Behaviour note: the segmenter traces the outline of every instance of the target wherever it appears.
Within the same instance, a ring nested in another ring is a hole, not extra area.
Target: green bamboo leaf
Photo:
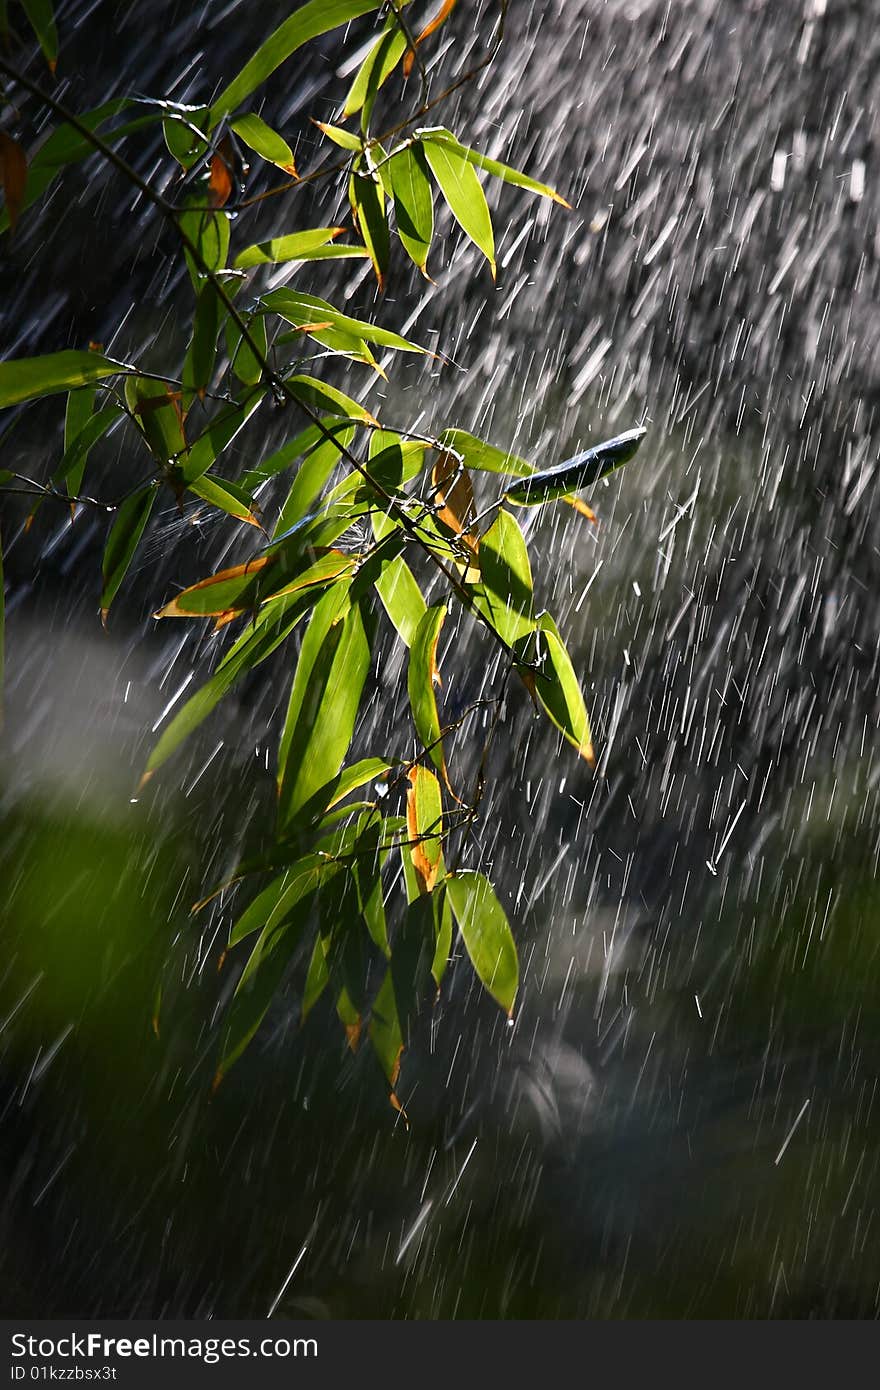
[[[0,362],[0,409],[44,396],[58,393],[129,372],[130,368],[98,353],[70,350],[44,356],[8,360]]]
[[[465,946],[478,978],[495,1000],[511,1017],[518,987],[519,971],[517,952],[506,916],[489,881],[482,874],[467,871],[446,878],[446,891]]]
[[[301,1008],[301,1024],[305,1023],[307,1018],[329,983],[329,975],[322,937],[318,932],[304,984]]]
[[[519,643],[518,650],[530,669],[521,668],[520,673],[528,689],[533,692],[553,723],[589,764],[594,762],[590,725],[581,688],[570,658],[556,626],[549,614],[540,615],[536,630]]]
[[[246,491],[237,484],[206,472],[191,483],[188,490],[230,516],[259,528],[261,524],[254,510],[254,500]]]
[[[139,425],[146,443],[156,459],[165,464],[182,453],[186,446],[179,392],[172,391],[165,383],[148,378],[131,376],[126,379],[124,393],[127,406]]]
[[[426,612],[426,604],[420,588],[408,564],[402,556],[395,556],[385,562],[374,582],[377,593],[388,616],[405,645],[411,649],[420,623]]]
[[[241,71],[222,91],[211,108],[210,123],[212,128],[250,96],[281,64],[306,42],[346,23],[379,8],[377,0],[309,0],[280,25],[257,50]]]
[[[435,685],[439,683],[436,653],[441,629],[447,613],[446,604],[437,604],[428,608],[419,623],[413,638],[408,665],[407,688],[416,731],[424,747],[429,750],[429,756],[443,778],[448,783],[445,760],[440,738],[440,725],[435,694]]]
[[[571,205],[552,188],[511,167],[462,144],[449,130],[441,127],[418,130],[416,135],[448,146],[474,166],[512,185],[548,198],[569,210]]]
[[[363,109],[362,130],[366,131],[376,95],[400,62],[407,45],[406,37],[392,16],[385,30],[370,50],[357,73],[344,103],[343,116],[347,118]]]
[[[315,378],[297,375],[286,379],[285,384],[297,399],[316,409],[362,423],[374,425],[378,423],[370,412],[351,398],[336,388]]]
[[[51,0],[21,0],[22,6],[33,29],[50,68],[54,74],[58,55],[58,36],[54,16],[54,8]]]
[[[490,213],[480,181],[472,166],[461,152],[452,145],[426,136],[422,142],[427,160],[449,209],[466,234],[488,260],[493,279],[496,273],[494,242]]]
[[[437,440],[443,450],[450,450],[461,456],[469,469],[521,476],[528,476],[534,472],[533,466],[525,460],[508,451],[498,449],[478,439],[465,431],[457,429],[445,429]]]
[[[636,453],[647,431],[640,426],[593,447],[556,466],[536,473],[508,489],[505,495],[507,500],[521,506],[539,505],[586,488],[628,462]]]
[[[381,290],[384,286],[390,254],[390,242],[383,186],[377,179],[354,170],[349,181],[349,198],[354,220],[372,261],[378,284]]]
[[[179,480],[188,487],[209,470],[222,453],[237,436],[261,403],[266,394],[265,388],[255,387],[249,390],[240,403],[216,417],[180,458],[178,468]]]
[[[323,227],[286,235],[251,245],[238,254],[233,263],[236,269],[244,269],[263,264],[275,264],[293,261],[315,259],[317,251],[324,251],[345,229],[341,227]],[[349,252],[362,250],[356,248],[340,248]]]
[[[348,607],[347,584],[339,580],[318,603],[303,641],[289,702],[278,759],[279,817],[283,826],[339,771],[352,737],[370,657],[370,646],[360,606]]]
[[[66,452],[92,416],[97,395],[97,389],[93,385],[74,390],[69,393],[66,405],[64,431],[64,448]]]
[[[398,236],[406,252],[421,272],[427,277],[426,264],[433,236],[434,226],[433,196],[424,149],[413,143],[392,156],[387,167],[393,195]]]
[[[290,635],[296,626],[315,604],[319,591],[308,591],[294,594],[265,610],[237,640],[226,654],[209,680],[185,703],[162,733],[149,757],[142,782],[146,781],[204,721],[243,675],[267,659]]]
[[[254,113],[249,113],[231,122],[231,129],[245,145],[266,161],[275,165],[295,177],[297,172],[293,153],[286,141]]]
[[[182,377],[185,392],[203,395],[209,385],[214,368],[221,317],[224,310],[213,283],[208,280],[198,291],[191,339],[184,362]]]
[[[360,152],[363,148],[362,139],[357,135],[338,126],[324,122],[312,121],[326,137],[340,147],[352,151]]]
[[[285,470],[323,439],[323,435],[318,425],[311,425],[293,438],[287,441],[256,467],[243,473],[240,480],[242,486],[254,491],[270,478]],[[329,425],[330,430],[345,427]]]
[[[404,1045],[402,1032],[397,1011],[392,973],[390,969],[385,976],[372,1006],[369,1028],[369,1039],[387,1081],[393,1097],[399,1074],[401,1057]]]
[[[157,496],[157,488],[151,484],[134,493],[120,505],[105,546],[102,566],[103,586],[100,603],[102,621],[106,624],[108,612],[130,565],[145,528]]]
[[[226,268],[230,239],[230,221],[227,214],[219,210],[205,209],[206,193],[201,192],[189,199],[190,207],[179,216],[180,229],[197,250],[198,260],[185,245],[184,253],[192,284],[198,294],[204,282],[206,274],[216,274]]]
[[[113,404],[104,407],[86,420],[83,426],[66,445],[65,452],[59,465],[53,474],[53,482],[56,486],[66,480],[69,495],[75,496],[80,490],[89,453],[94,445],[122,415],[120,408]],[[70,404],[65,423],[65,442],[68,437],[68,424],[72,430],[76,423],[70,419]],[[71,399],[79,393],[71,393]]]
[[[474,605],[510,647],[534,629],[532,577],[526,545],[521,530],[510,513],[501,508],[495,521],[480,542],[479,554],[481,581],[473,587]]]
[[[420,354],[424,354],[426,349],[394,332],[365,320],[356,319],[341,312],[325,301],[313,296],[287,289],[278,289],[267,294],[261,299],[265,308],[298,326],[321,322],[328,324],[378,346]]]
[[[173,158],[180,164],[184,171],[188,171],[208,154],[209,142],[203,132],[208,118],[207,107],[185,112],[168,111],[163,120],[163,133],[166,145]]]
[[[355,434],[355,427],[347,425],[343,427],[330,425],[334,440],[322,439],[315,426],[311,428],[310,437],[317,440],[302,462],[283,506],[273,533],[273,538],[277,539],[301,521],[309,512],[323,492],[328,481],[341,456],[342,449],[350,446]]]
[[[265,929],[275,930],[301,901],[318,887],[322,873],[336,869],[322,855],[311,853],[297,860],[257,895],[240,915],[231,928],[228,943],[229,947],[236,945],[253,933]]]
[[[255,355],[250,345],[242,335],[234,321],[230,317],[226,323],[225,333],[226,345],[232,371],[239,380],[247,385],[256,385],[261,381],[263,373],[262,361]],[[259,315],[251,315],[246,320],[246,327],[264,360],[268,351],[267,335],[265,319]]]

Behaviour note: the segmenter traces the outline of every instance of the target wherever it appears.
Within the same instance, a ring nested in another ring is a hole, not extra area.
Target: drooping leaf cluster
[[[372,129],[378,94],[392,77],[424,78],[424,49],[455,8],[449,0],[414,30],[403,17],[406,1],[386,8],[371,0],[308,0],[270,35],[209,106],[186,106],[162,99],[123,98],[76,116],[4,60],[0,72],[35,105],[48,104],[55,123],[35,150],[25,155],[27,129],[0,133],[4,229],[9,232],[64,168],[98,152],[129,174],[173,229],[190,284],[188,345],[182,358],[158,375],[92,347],[0,362],[0,408],[22,410],[44,395],[67,394],[62,452],[48,486],[36,488],[30,522],[47,499],[85,508],[90,454],[100,440],[122,430],[142,460],[142,479],[124,495],[99,504],[111,517],[104,550],[100,607],[105,620],[149,528],[157,499],[164,490],[180,503],[190,494],[243,526],[242,559],[165,600],[155,617],[239,625],[239,633],[209,677],[166,724],[147,762],[145,781],[163,766],[237,684],[285,643],[296,653],[276,761],[277,819],[272,850],[240,865],[231,882],[256,885],[230,927],[229,948],[248,954],[225,1023],[217,1074],[222,1077],[254,1037],[293,960],[305,952],[302,1016],[328,991],[352,1048],[368,1035],[394,1098],[400,1058],[420,1008],[442,985],[456,929],[480,982],[508,1015],[514,1010],[519,980],[518,954],[504,909],[485,875],[458,867],[461,832],[471,828],[482,788],[465,788],[450,758],[451,734],[479,709],[489,712],[490,738],[513,677],[584,760],[593,761],[590,725],[578,677],[554,620],[536,601],[526,540],[511,508],[564,502],[595,519],[577,493],[632,457],[645,431],[635,430],[543,471],[453,426],[427,438],[380,420],[358,400],[357,371],[387,374],[397,353],[426,353],[425,346],[305,291],[309,262],[342,258],[368,259],[380,291],[388,278],[392,235],[424,276],[436,237],[435,208],[441,203],[495,272],[495,244],[484,175],[567,206],[562,196],[528,175],[472,149],[443,126],[423,124],[427,102],[379,136]],[[376,33],[333,122],[315,123],[341,157],[335,169],[346,185],[352,225],[297,226],[283,215],[274,236],[238,245],[243,167],[252,158],[287,174],[278,199],[300,179],[291,143],[245,104],[292,54],[322,33],[378,13]],[[404,647],[411,726],[394,749],[378,748],[352,762],[350,752],[383,623]],[[438,697],[445,622],[453,606],[478,627],[499,658],[498,688],[449,725]],[[173,201],[130,167],[133,134],[158,123],[179,176]],[[299,426],[269,457],[260,457],[261,418],[272,402],[286,404]],[[31,0],[23,7],[50,65],[59,53],[51,6]],[[351,393],[330,382],[303,350],[350,365]],[[478,513],[473,482],[480,473],[505,479],[490,508]],[[251,466],[231,477],[229,446],[244,439]],[[280,505],[268,514],[261,499],[287,478]],[[429,603],[425,574],[437,577],[446,597]],[[391,893],[394,862],[402,865],[403,902]],[[279,265],[296,272],[296,287],[277,284]]]

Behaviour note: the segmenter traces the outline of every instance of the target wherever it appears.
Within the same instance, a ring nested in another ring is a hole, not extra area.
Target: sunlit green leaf
[[[403,1036],[398,1016],[392,974],[390,969],[385,976],[372,1006],[369,1030],[369,1038],[390,1088],[393,1094],[399,1076],[401,1055],[403,1050]]]
[[[314,121],[315,125],[334,143],[340,147],[352,151],[361,151],[363,147],[362,140],[359,136],[340,127],[329,123]]]
[[[230,238],[230,223],[228,215],[221,210],[208,210],[205,205],[207,193],[195,194],[190,200],[190,207],[179,216],[179,224],[182,232],[195,249],[197,256],[185,245],[185,258],[194,288],[199,291],[207,274],[215,274],[226,267]]]
[[[297,399],[314,408],[338,416],[368,424],[377,424],[375,417],[364,407],[336,388],[315,378],[298,375],[286,379],[285,384]]]
[[[592,764],[594,760],[589,721],[581,688],[570,658],[556,626],[549,614],[542,614],[538,621],[537,630],[522,640],[518,648],[524,661],[533,669],[521,669],[520,673],[527,686],[534,694],[554,724],[587,762]]]
[[[513,168],[464,145],[449,131],[444,128],[432,128],[415,132],[420,136],[428,138],[433,142],[447,145],[474,166],[508,183],[548,198],[568,209],[571,205],[554,190],[548,186]]]
[[[431,759],[443,778],[447,779],[445,760],[440,737],[440,725],[434,688],[440,681],[436,658],[436,653],[440,632],[447,613],[447,606],[442,603],[429,607],[420,621],[413,638],[408,665],[407,688],[416,731]]]
[[[446,429],[441,434],[438,441],[444,450],[450,450],[461,456],[468,468],[478,471],[511,474],[515,476],[527,476],[535,472],[531,464],[514,454],[496,448],[459,429]]]
[[[263,365],[232,319],[227,319],[225,333],[227,351],[229,356],[231,368],[236,377],[246,385],[257,385],[263,376]],[[264,360],[268,350],[266,326],[265,319],[257,314],[248,318],[246,322],[249,333]]]
[[[348,117],[363,109],[362,129],[366,130],[375,98],[378,92],[399,63],[407,46],[407,39],[391,16],[386,30],[375,43],[359,68],[345,101],[342,115]]]
[[[491,218],[482,187],[473,167],[459,149],[441,140],[434,140],[426,136],[422,142],[427,160],[449,209],[463,230],[488,260],[493,278],[495,277],[495,252]]]
[[[286,289],[278,289],[263,296],[262,302],[266,308],[295,324],[301,326],[319,322],[332,325],[377,346],[421,354],[427,350],[397,333],[365,320],[356,319],[336,309],[325,301],[310,295]]]
[[[207,121],[208,113],[206,108],[184,113],[168,112],[163,121],[163,133],[168,150],[186,172],[207,155],[209,147],[208,141],[203,132]]]
[[[341,226],[311,229],[271,239],[249,246],[237,255],[233,263],[236,268],[243,269],[264,264],[274,264],[315,259],[321,258],[318,253],[326,254],[329,248],[335,254],[342,252],[348,255],[364,254],[362,247],[332,247],[328,245],[345,230]]]
[[[277,166],[288,173],[296,177],[296,167],[293,153],[286,141],[272,129],[255,113],[249,113],[231,122],[231,129],[243,143],[265,160]]]
[[[420,765],[414,765],[408,774],[410,785],[407,795],[407,830],[410,843],[407,854],[416,873],[420,893],[430,893],[443,871],[442,837],[443,833],[442,800],[440,785],[434,773]]]
[[[378,0],[310,0],[285,20],[260,46],[238,75],[223,89],[211,108],[211,126],[216,126],[223,117],[233,111],[303,44],[316,37],[378,8]]]
[[[357,165],[349,180],[349,198],[354,220],[370,256],[380,289],[384,286],[390,254],[390,243],[384,190],[380,181],[367,174],[357,172]]]
[[[58,393],[124,373],[130,370],[126,365],[112,360],[98,353],[71,350],[43,356],[0,361],[0,409],[42,396]]]
[[[397,230],[402,245],[419,270],[426,275],[426,263],[432,240],[434,227],[433,196],[424,150],[419,145],[409,145],[390,159],[387,168],[393,193]]]
[[[236,519],[258,527],[261,523],[254,511],[254,501],[244,490],[229,480],[205,473],[189,485],[189,491]]]
[[[310,450],[300,466],[278,519],[274,532],[275,539],[284,534],[307,515],[323,491],[332,472],[339,460],[342,448],[347,448],[354,438],[355,427],[347,425],[341,428],[331,424],[334,440],[321,439],[314,427],[311,437],[320,439]]]
[[[481,580],[473,589],[475,606],[507,644],[511,645],[534,628],[532,580],[527,548],[521,530],[510,513],[501,508],[494,523],[482,538],[479,549]]]
[[[348,602],[344,583],[338,582],[318,603],[303,640],[291,692],[278,758],[279,816],[283,825],[339,771],[352,737],[370,657],[369,643],[360,606],[345,608]]]
[[[481,982],[508,1015],[512,1014],[518,986],[519,974],[517,951],[506,916],[489,881],[481,874],[473,872],[461,872],[445,879],[446,891],[468,955]]]

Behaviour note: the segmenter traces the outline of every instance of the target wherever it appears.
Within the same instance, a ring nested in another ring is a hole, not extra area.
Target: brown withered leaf
[[[568,503],[571,507],[590,522],[594,524],[598,524],[598,519],[597,515],[589,505],[577,496],[567,496],[563,500]]]
[[[455,7],[457,0],[445,0],[437,14],[422,30],[416,38],[416,48],[442,25]],[[406,78],[410,75],[416,56],[413,49],[409,49],[404,57],[403,66],[403,73]]]
[[[211,206],[217,208],[225,205],[233,191],[232,171],[234,167],[234,153],[230,139],[226,135],[220,142],[216,151],[212,156],[210,164],[209,193]]]
[[[464,464],[450,451],[443,451],[439,455],[432,472],[432,483],[440,509],[437,514],[439,519],[477,555],[479,545],[479,536],[475,523],[477,512],[470,474]],[[478,570],[474,566],[465,577],[468,581],[479,579]]]
[[[408,773],[410,784],[407,794],[407,825],[408,837],[413,843],[410,850],[412,864],[418,880],[420,892],[431,893],[436,882],[442,858],[440,835],[441,809],[439,784],[433,773],[417,764]]]
[[[2,186],[11,229],[15,229],[24,197],[27,180],[27,161],[24,149],[17,141],[4,132],[0,131],[0,182]]]

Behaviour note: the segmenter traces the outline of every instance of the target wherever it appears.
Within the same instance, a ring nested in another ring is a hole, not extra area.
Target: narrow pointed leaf
[[[506,916],[489,881],[480,873],[463,872],[445,879],[446,892],[467,951],[479,980],[510,1017],[512,1013],[518,987],[519,971],[517,952]]]
[[[303,642],[293,683],[279,753],[279,817],[283,826],[339,771],[352,737],[370,657],[369,643],[360,607],[343,608],[347,602],[344,583],[337,581],[333,589],[319,601]]]
[[[348,22],[379,8],[377,0],[310,0],[285,20],[260,46],[241,71],[222,91],[211,108],[211,125],[215,126],[225,116],[233,111],[303,44]]]
[[[422,273],[426,275],[426,263],[433,236],[434,226],[433,194],[424,150],[416,143],[405,148],[390,159],[387,168],[393,195],[398,236],[406,252]]]
[[[443,128],[433,128],[428,132],[418,132],[432,141],[445,144],[467,160],[472,165],[507,183],[548,198],[569,210],[571,205],[552,188],[533,179],[529,176],[499,161],[492,159],[477,151],[464,145],[449,131]]]
[[[22,6],[34,31],[50,69],[54,73],[58,55],[58,35],[54,17],[54,8],[52,0],[21,0]]]
[[[521,671],[526,686],[532,690],[553,723],[589,764],[595,762],[589,721],[583,696],[575,670],[555,624],[548,614],[542,614],[538,622],[538,630],[524,640],[520,647],[534,669]]]
[[[334,143],[340,147],[352,151],[361,152],[363,148],[362,139],[357,135],[333,124],[315,121],[313,122],[322,133]]]
[[[104,621],[134,556],[156,499],[157,489],[151,484],[131,495],[119,508],[105,547],[102,566],[103,584],[100,605]]]
[[[447,613],[446,604],[438,604],[427,609],[416,630],[410,651],[407,680],[408,693],[416,730],[433,763],[448,784],[445,760],[440,737],[440,725],[434,688],[441,683],[436,661],[436,653],[440,632]]]
[[[210,469],[217,459],[239,434],[267,394],[264,387],[253,387],[246,393],[241,403],[215,417],[208,426],[179,459],[179,480],[188,487]]]
[[[377,424],[375,417],[364,407],[336,388],[315,378],[298,375],[286,379],[286,385],[297,399],[314,408],[338,416],[368,424]]]
[[[406,38],[392,17],[386,30],[375,43],[359,68],[344,103],[343,115],[347,118],[363,109],[362,129],[366,130],[376,95],[400,62],[407,44]]]
[[[254,499],[237,484],[209,473],[205,473],[189,485],[189,491],[234,518],[257,527],[261,526],[259,518],[254,512]]]
[[[130,370],[126,365],[112,360],[98,353],[71,350],[48,355],[21,359],[11,359],[0,362],[0,409],[43,396],[62,392],[125,373]]]
[[[315,252],[323,249],[345,230],[341,227],[326,227],[311,229],[275,238],[249,246],[237,255],[233,263],[236,268],[243,269],[264,264],[274,264],[313,258]]]
[[[261,299],[266,308],[295,324],[301,326],[321,322],[328,323],[357,337],[381,347],[423,354],[427,350],[399,334],[375,324],[345,314],[319,298],[287,289],[278,289],[267,294]]]
[[[392,973],[390,969],[385,976],[372,1006],[368,1035],[393,1097],[398,1080],[403,1049],[403,1037],[397,1010]]]
[[[480,564],[481,582],[473,588],[475,606],[510,647],[534,628],[532,580],[527,549],[521,530],[510,513],[501,508],[495,521],[480,541]]]
[[[424,137],[423,144],[427,160],[449,209],[466,234],[488,260],[493,277],[495,276],[495,258],[494,239],[488,205],[477,174],[462,152],[446,142]]]
[[[390,252],[390,240],[383,187],[377,180],[365,174],[354,172],[349,181],[349,198],[355,222],[371,259],[380,289],[384,287]]]
[[[296,178],[297,174],[293,152],[285,140],[270,127],[255,113],[249,113],[232,122],[230,127],[242,142],[266,161],[275,165]]]

